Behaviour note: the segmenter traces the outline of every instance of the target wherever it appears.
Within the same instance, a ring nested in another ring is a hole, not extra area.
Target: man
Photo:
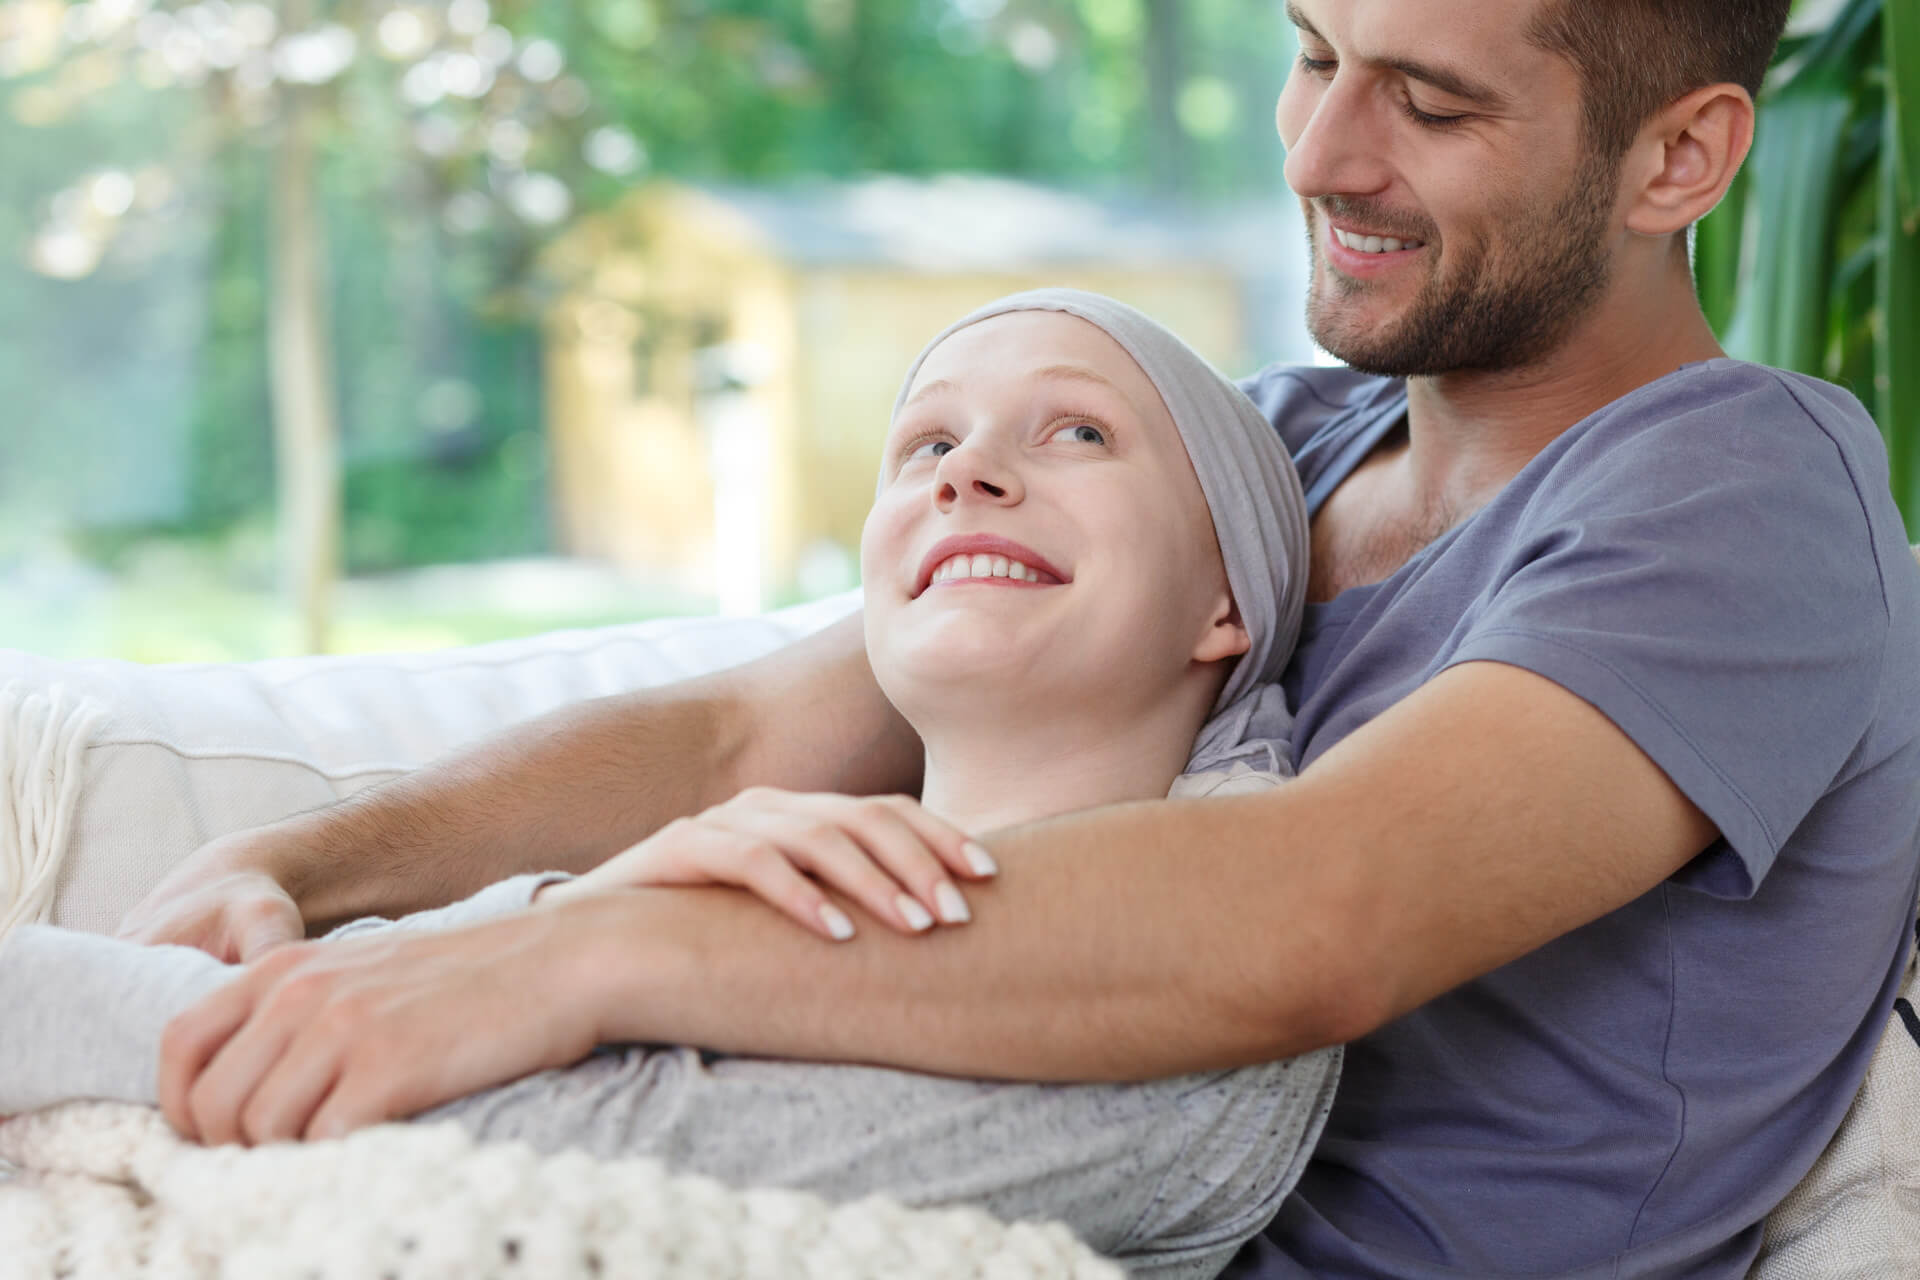
[[[1005,872],[967,928],[826,945],[731,892],[638,890],[378,949],[281,947],[170,1030],[162,1081],[171,1114],[208,1141],[330,1134],[574,1058],[596,1041],[640,1039],[1011,1078],[1137,1078],[1269,1058],[1349,1040],[1347,1077],[1314,1165],[1241,1271],[1267,1276],[1741,1276],[1756,1251],[1760,1220],[1808,1168],[1844,1114],[1889,1009],[1920,882],[1920,598],[1873,427],[1852,398],[1814,382],[1724,360],[1692,296],[1686,233],[1722,196],[1751,144],[1752,94],[1785,21],[1786,0],[1294,0],[1303,56],[1279,104],[1288,175],[1314,236],[1311,328],[1358,372],[1269,371],[1247,384],[1297,454],[1315,513],[1310,618],[1290,674],[1300,780],[1268,796],[1119,806],[984,836]],[[128,933],[248,957],[314,923],[429,905],[533,866],[587,867],[650,829],[756,782],[802,791],[912,790],[917,747],[871,684],[854,621],[737,672],[562,713],[342,807],[208,846],[129,918]]]

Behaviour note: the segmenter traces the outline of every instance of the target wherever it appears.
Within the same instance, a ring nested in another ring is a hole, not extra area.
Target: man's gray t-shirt
[[[1536,671],[1593,704],[1628,734],[1717,826],[1724,838],[1652,893],[1528,956],[1456,990],[1350,1046],[1334,1112],[1300,1188],[1231,1274],[1263,1277],[1742,1276],[1758,1247],[1761,1219],[1806,1172],[1844,1116],[1887,1019],[1920,891],[1920,579],[1889,491],[1884,446],[1858,401],[1828,384],[1729,359],[1683,367],[1565,431],[1487,505],[1380,582],[1311,608],[1286,684],[1296,710],[1295,763],[1302,770],[1355,729],[1451,665],[1487,659]],[[1242,384],[1290,443],[1314,509],[1405,417],[1404,385],[1346,371],[1272,368]]]

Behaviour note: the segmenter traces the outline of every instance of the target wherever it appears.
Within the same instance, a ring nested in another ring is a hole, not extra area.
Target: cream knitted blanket
[[[385,1125],[362,1130],[338,1142],[208,1149],[178,1140],[154,1108],[79,1102],[0,1123],[0,1156],[23,1172],[0,1183],[0,1257],[7,1280],[194,1280],[232,1277],[250,1280],[481,1280],[485,1277],[820,1280],[910,1277],[920,1280],[1124,1280],[1121,1270],[1084,1248],[1062,1224],[1005,1223],[972,1209],[913,1210],[879,1197],[837,1206],[810,1195],[777,1190],[732,1190],[710,1179],[673,1174],[652,1160],[601,1161],[577,1152],[544,1158],[521,1144],[475,1144],[458,1125]]]

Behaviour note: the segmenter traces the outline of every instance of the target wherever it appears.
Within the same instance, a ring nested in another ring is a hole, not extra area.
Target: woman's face
[[[1230,614],[1230,598],[1209,511],[1179,433],[1154,385],[1119,345],[1097,326],[1058,312],[1019,312],[986,320],[950,336],[924,362],[886,440],[880,490],[861,540],[868,651],[879,684],[909,716],[930,697],[957,692],[971,699],[1090,697],[1124,710],[1147,704],[1181,682],[1209,676],[1195,667],[1245,651],[1246,637]]]

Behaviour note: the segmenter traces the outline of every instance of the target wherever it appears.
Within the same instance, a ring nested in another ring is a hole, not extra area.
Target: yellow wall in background
[[[942,273],[878,264],[811,264],[788,261],[754,223],[708,192],[664,186],[650,189],[571,233],[550,255],[550,267],[571,285],[548,315],[547,394],[557,532],[564,550],[603,558],[683,588],[708,592],[738,557],[714,527],[715,474],[709,440],[717,400],[702,394],[699,351],[724,343],[750,383],[730,405],[750,408],[760,440],[734,455],[761,468],[751,517],[758,525],[763,605],[794,596],[808,552],[831,544],[855,558],[893,401],[905,370],[927,341],[964,313],[1009,292],[1061,284],[1111,294],[1160,319],[1225,370],[1239,370],[1246,358],[1240,293],[1227,271],[1204,266],[1102,267]]]

